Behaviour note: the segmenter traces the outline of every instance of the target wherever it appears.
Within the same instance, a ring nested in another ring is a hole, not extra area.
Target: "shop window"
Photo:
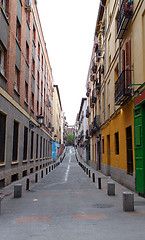
[[[102,151],[104,155],[104,137],[102,140]]]
[[[132,140],[132,127],[130,126],[126,128],[126,138],[127,154],[127,174],[133,175],[133,155]]]
[[[45,156],[45,138],[43,141],[43,159]]]
[[[18,148],[19,134],[19,123],[15,121],[14,120],[13,135],[13,149],[12,158],[12,162],[18,161]]]
[[[115,135],[115,154],[118,155],[119,155],[119,132],[116,132]]]
[[[30,153],[31,161],[34,157],[34,133],[35,132],[31,131],[31,151]]]
[[[24,137],[23,150],[23,160],[27,160],[27,156],[28,142],[28,128],[26,127],[24,127]]]
[[[38,159],[38,149],[39,139],[39,135],[37,133],[36,140],[36,159]]]
[[[0,112],[0,164],[3,164],[5,160],[5,146],[6,130],[6,116],[4,114]]]
[[[40,158],[42,158],[42,136],[40,139]]]

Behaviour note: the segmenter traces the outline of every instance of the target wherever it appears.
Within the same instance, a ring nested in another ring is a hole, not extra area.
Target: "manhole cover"
[[[97,204],[95,205],[94,206],[94,207],[101,208],[111,208],[115,205],[111,204]]]

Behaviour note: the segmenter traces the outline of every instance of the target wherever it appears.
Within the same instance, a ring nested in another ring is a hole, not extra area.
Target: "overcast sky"
[[[75,123],[76,117],[79,111],[82,97],[86,97],[86,89],[85,87],[93,45],[94,34],[98,11],[98,8],[100,0],[38,0],[38,9],[41,23],[47,48],[50,62],[54,79],[54,83],[58,85],[59,89],[62,106],[63,110],[65,113],[68,124],[71,125]]]

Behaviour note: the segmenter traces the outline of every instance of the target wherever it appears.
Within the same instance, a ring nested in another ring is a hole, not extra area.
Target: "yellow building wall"
[[[107,165],[108,164],[107,147],[107,135],[110,135],[110,166],[125,170],[127,170],[127,156],[126,137],[126,128],[130,126],[132,127],[132,138],[133,158],[133,168],[135,173],[135,168],[134,149],[134,122],[133,105],[133,101],[132,101],[119,111],[119,114],[112,119],[102,128],[102,138],[104,138],[104,155],[102,151],[102,163]],[[118,132],[119,132],[119,154],[118,156],[115,152],[115,133]]]

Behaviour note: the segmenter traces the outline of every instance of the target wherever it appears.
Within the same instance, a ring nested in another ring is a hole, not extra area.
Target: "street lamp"
[[[44,125],[44,116],[40,114],[41,115],[37,116],[37,119],[40,125],[41,127],[43,123]]]

